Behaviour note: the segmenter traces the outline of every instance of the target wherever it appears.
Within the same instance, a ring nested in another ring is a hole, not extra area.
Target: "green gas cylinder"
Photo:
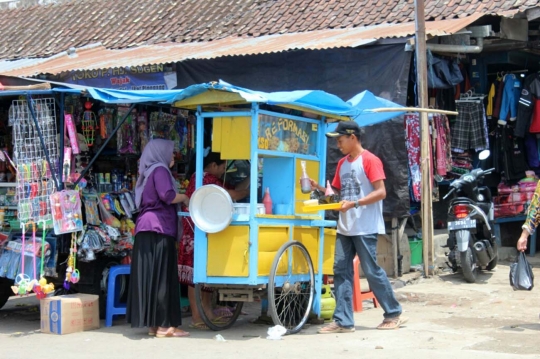
[[[328,320],[332,319],[333,314],[336,306],[336,302],[329,285],[324,284],[322,285],[321,306],[321,318]]]

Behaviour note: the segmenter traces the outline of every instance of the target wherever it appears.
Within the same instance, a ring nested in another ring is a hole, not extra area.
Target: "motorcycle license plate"
[[[453,221],[448,222],[448,229],[451,230],[468,229],[472,228],[476,228],[476,220],[474,219],[467,219],[463,220]]]

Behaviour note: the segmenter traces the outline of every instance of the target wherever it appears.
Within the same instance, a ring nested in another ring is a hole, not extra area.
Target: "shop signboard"
[[[310,155],[316,155],[317,134],[318,126],[316,123],[303,122],[304,121],[261,114],[259,118],[258,148],[260,149]]]
[[[60,77],[60,81],[67,83],[78,85],[121,90],[166,90],[176,88],[177,81],[176,72],[172,71],[160,63],[155,65],[136,66],[126,67],[101,69],[72,71]]]

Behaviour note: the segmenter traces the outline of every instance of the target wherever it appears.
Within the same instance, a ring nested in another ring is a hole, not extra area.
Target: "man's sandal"
[[[397,317],[389,318],[385,318],[382,323],[378,326],[377,325],[377,329],[382,330],[392,330],[400,328],[400,327],[408,321],[408,317],[399,316]]]
[[[320,334],[324,334],[345,333],[351,333],[355,332],[355,327],[347,328],[339,326],[336,322],[333,322],[329,324],[318,330],[319,335]]]
[[[156,337],[159,338],[165,338],[182,337],[186,337],[190,335],[190,333],[179,329],[177,328],[171,327],[164,331],[158,329],[156,332]]]
[[[193,323],[189,324],[189,328],[190,328],[198,330],[210,330],[210,328],[203,322],[196,322],[198,323]]]

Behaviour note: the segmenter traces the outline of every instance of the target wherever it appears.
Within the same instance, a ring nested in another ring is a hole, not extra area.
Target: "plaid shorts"
[[[455,124],[453,125],[451,133],[452,135],[452,149],[462,150],[465,151],[471,149],[479,150],[487,148],[488,144],[485,135],[485,128],[483,116],[483,103],[465,102],[463,103],[456,103],[456,109],[458,113]]]

